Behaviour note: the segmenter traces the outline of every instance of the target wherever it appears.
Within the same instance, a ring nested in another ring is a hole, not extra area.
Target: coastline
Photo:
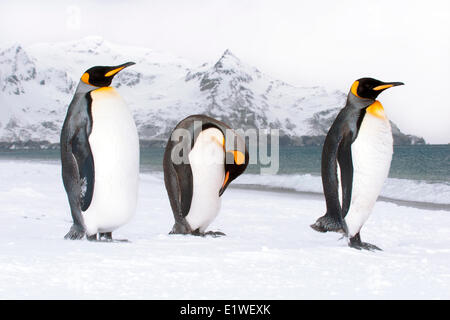
[[[230,184],[230,188],[234,189],[238,189],[271,192],[286,194],[298,195],[304,198],[318,200],[324,200],[324,196],[323,193],[312,192],[304,191],[297,191],[297,190],[280,187],[273,186],[269,186],[254,184],[241,184],[238,183],[234,184]],[[392,203],[401,206],[427,210],[438,211],[442,210],[446,211],[450,211],[450,204],[444,204],[425,202],[414,201],[394,199],[382,196],[379,196],[377,201]]]
[[[301,191],[288,187],[250,183],[240,183],[236,180],[234,183],[230,184],[228,188],[233,189],[249,190],[265,192],[272,192],[280,194],[288,194],[300,196],[304,199],[319,200],[324,200],[323,192],[307,191]],[[381,195],[378,198],[377,202],[386,202],[395,204],[399,206],[435,211],[441,210],[450,212],[450,203],[437,203],[422,201],[416,201],[392,198]],[[0,163],[7,162],[37,163],[55,165],[60,165],[60,161],[53,159],[33,159],[11,158],[4,158],[0,157]],[[139,175],[163,176],[163,171],[148,170],[147,168],[141,167]],[[408,179],[400,179],[407,181],[415,181]]]

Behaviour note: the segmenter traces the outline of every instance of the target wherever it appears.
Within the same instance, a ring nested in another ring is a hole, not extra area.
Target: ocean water
[[[416,180],[430,182],[439,182],[450,183],[450,145],[420,145],[418,146],[395,146],[389,177],[394,178]],[[319,146],[309,146],[307,147],[281,147],[279,157],[279,175],[307,174],[320,175],[321,157],[322,148]],[[0,159],[40,161],[59,161],[60,154],[58,150],[12,150],[10,151],[0,151]],[[164,148],[149,148],[141,150],[141,171],[146,172],[163,171],[162,161],[164,152]],[[248,167],[246,173],[255,174],[259,174],[261,166],[258,164],[253,164]]]
[[[383,197],[392,199],[434,203],[450,205],[450,145],[423,145],[419,146],[394,146],[394,153],[389,176],[381,193]],[[261,166],[257,164],[250,164],[244,175],[235,180],[232,185],[256,185],[266,188],[278,188],[303,192],[322,193],[322,188],[320,176],[321,156],[322,147],[316,146],[307,147],[281,147],[279,157],[279,171],[275,176],[259,175]],[[0,151],[0,160],[23,160],[59,163],[60,159],[59,150],[12,150],[10,151]],[[162,161],[164,152],[164,148],[149,148],[141,150],[141,172],[151,173],[162,178]]]

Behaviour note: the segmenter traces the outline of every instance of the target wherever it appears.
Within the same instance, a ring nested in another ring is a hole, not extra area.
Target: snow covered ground
[[[376,205],[372,216],[362,231],[363,240],[378,245],[384,252],[358,251],[347,247],[338,234],[319,234],[308,226],[325,211],[323,199],[305,194],[282,193],[229,188],[224,194],[222,211],[210,229],[224,231],[228,236],[220,238],[167,235],[174,222],[161,175],[141,174],[140,197],[137,213],[132,222],[117,231],[113,237],[130,239],[131,243],[94,243],[86,241],[66,241],[62,239],[72,223],[58,164],[1,160],[0,168],[0,298],[67,299],[75,298],[98,299],[102,298],[193,299],[258,299],[377,298],[450,298],[450,211],[417,209],[380,201]]]

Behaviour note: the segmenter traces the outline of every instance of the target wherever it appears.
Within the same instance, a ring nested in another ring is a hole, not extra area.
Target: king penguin
[[[115,89],[109,86],[115,75],[125,68],[136,63],[129,62],[118,66],[98,66],[88,69],[82,76],[72,101],[69,106],[62,129],[60,143],[61,148],[62,178],[67,195],[73,220],[73,224],[64,239],[81,239],[86,235],[89,240],[97,240],[112,241],[112,232],[129,221],[136,209],[139,171],[139,141],[136,126],[130,111],[124,101]]]
[[[361,241],[360,230],[369,217],[380,192],[384,182],[388,175],[393,152],[393,140],[391,126],[382,105],[376,98],[382,91],[395,86],[403,85],[403,82],[384,82],[371,78],[361,78],[354,82],[350,90],[345,107],[339,112],[326,137],[323,148],[321,163],[321,175],[327,210],[325,215],[319,218],[311,227],[317,231],[322,232],[332,231],[344,233],[348,238],[349,246],[357,249],[380,250],[377,246]]]
[[[249,155],[243,138],[224,123],[204,115],[194,115],[188,117],[177,124],[171,134],[165,150],[163,162],[165,185],[175,220],[175,223],[170,234],[183,234],[220,236],[225,235],[221,232],[206,232],[207,227],[216,217],[220,211],[222,195],[230,183],[246,170],[249,159]]]

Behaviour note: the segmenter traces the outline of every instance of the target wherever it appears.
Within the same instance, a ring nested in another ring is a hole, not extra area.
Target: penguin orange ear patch
[[[237,165],[241,165],[245,163],[245,156],[242,152],[238,151],[233,151],[234,159],[234,160]]]
[[[87,72],[83,74],[81,78],[82,81],[87,84],[91,84],[89,82],[89,75]]]
[[[359,97],[358,93],[357,95],[357,90],[359,85],[359,81],[355,81],[352,86],[351,88],[351,92],[356,96]]]

